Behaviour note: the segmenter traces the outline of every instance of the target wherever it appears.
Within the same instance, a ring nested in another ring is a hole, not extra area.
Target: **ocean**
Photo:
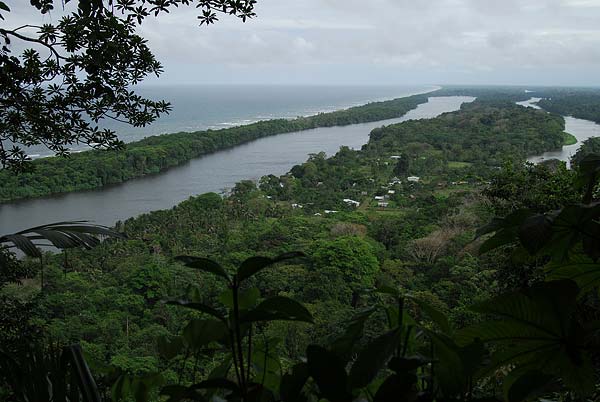
[[[148,136],[185,131],[189,132],[210,129],[220,129],[269,119],[298,117],[342,109],[371,102],[392,99],[435,90],[439,87],[428,85],[400,86],[269,86],[263,85],[233,86],[210,86],[190,85],[188,86],[141,86],[136,90],[141,96],[156,100],[164,100],[171,103],[172,111],[167,115],[162,116],[149,126],[139,128],[109,120],[102,122],[101,126],[114,130],[123,141],[128,142],[136,141]],[[32,158],[36,158],[53,155],[45,147],[30,147],[27,152]],[[85,149],[85,145],[74,144],[71,150],[78,151]]]

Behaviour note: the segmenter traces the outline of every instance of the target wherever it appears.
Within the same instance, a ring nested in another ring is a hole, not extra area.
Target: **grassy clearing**
[[[449,161],[447,165],[448,165],[449,168],[453,169],[457,169],[466,168],[472,166],[472,163],[467,162],[453,161]]]
[[[569,133],[565,132],[563,132],[563,145],[573,145],[577,143],[578,141],[576,138],[576,137]]]

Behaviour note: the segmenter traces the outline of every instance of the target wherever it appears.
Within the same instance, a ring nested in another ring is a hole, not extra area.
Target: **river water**
[[[267,174],[283,175],[295,165],[304,162],[311,153],[323,152],[332,156],[344,145],[356,149],[367,143],[370,131],[374,128],[413,119],[433,118],[442,113],[458,110],[462,103],[474,101],[472,97],[431,97],[428,103],[422,104],[402,117],[383,121],[339,127],[320,128],[268,137],[195,159],[185,164],[156,175],[148,176],[98,190],[72,193],[45,198],[26,200],[0,206],[0,233],[11,233],[41,224],[69,220],[87,220],[99,224],[112,225],[117,221],[137,216],[150,211],[170,208],[191,196],[208,192],[221,192],[232,187],[238,182],[245,179],[256,180]]]
[[[532,156],[528,158],[528,161],[535,163],[539,163],[545,160],[552,159],[558,159],[566,162],[567,166],[570,167],[570,160],[579,148],[584,140],[591,137],[600,137],[600,125],[588,120],[579,119],[565,115],[565,131],[571,134],[577,138],[577,143],[572,145],[564,146],[559,150],[546,152],[540,155]],[[527,101],[522,102],[518,102],[519,105],[541,109],[540,107],[535,104],[541,98],[532,98]]]

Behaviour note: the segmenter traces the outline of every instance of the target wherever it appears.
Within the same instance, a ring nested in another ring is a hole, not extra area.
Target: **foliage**
[[[85,360],[80,346],[74,345],[58,350],[51,347],[46,351],[43,346],[34,344],[17,355],[17,360],[10,355],[0,351],[0,378],[10,386],[13,398],[19,401],[48,401],[65,402],[79,400],[86,402],[100,402],[101,398],[97,385]]]
[[[531,386],[527,391],[531,393],[559,379],[569,388],[582,395],[591,395],[595,390],[594,369],[589,355],[594,352],[595,325],[582,316],[579,311],[597,308],[580,297],[593,290],[597,291],[596,261],[599,257],[600,243],[600,209],[589,193],[583,196],[583,203],[567,205],[558,210],[540,213],[525,209],[516,210],[505,218],[496,219],[480,231],[480,235],[493,232],[493,236],[488,238],[481,246],[482,252],[517,242],[516,254],[522,250],[531,255],[549,261],[547,268],[547,282],[533,287],[529,290],[503,296],[477,308],[481,312],[497,315],[502,321],[479,324],[465,330],[465,335],[468,339],[476,336],[486,342],[496,345],[498,352],[492,358],[498,367],[511,362],[517,365],[511,383],[535,376],[535,387]],[[580,162],[579,179],[587,183],[586,188],[593,188],[597,183],[596,172],[600,166],[597,155],[589,154]],[[516,337],[522,340],[517,344],[513,343]]]
[[[327,400],[414,401],[525,401],[541,396],[551,399],[597,398],[597,256],[598,208],[592,187],[597,181],[598,165],[588,156],[575,173],[562,165],[524,166],[525,153],[514,154],[514,162],[499,169],[492,139],[500,135],[506,149],[515,149],[525,140],[543,148],[562,138],[561,119],[503,103],[482,102],[430,121],[410,122],[376,131],[367,147],[359,152],[344,147],[332,158],[314,155],[287,175],[263,177],[258,187],[252,182],[241,182],[227,198],[212,193],[192,198],[170,210],[153,212],[116,225],[127,237],[125,241],[104,243],[91,250],[70,250],[67,256],[47,256],[47,292],[33,299],[30,323],[40,327],[48,338],[66,344],[80,341],[103,395],[140,400],[275,400],[290,401]],[[421,177],[420,183],[395,182],[397,161],[390,156],[402,154],[410,157],[409,172]],[[428,143],[400,143],[393,135],[410,136],[409,127],[425,134]],[[528,281],[502,282],[498,272],[510,268],[513,275],[532,274]],[[495,214],[503,216],[478,233],[482,237],[472,244],[476,228]],[[457,129],[459,121],[468,139],[457,141],[442,134]],[[477,142],[481,155],[471,164],[461,160]],[[435,258],[422,258],[413,252],[415,243],[435,252]],[[385,195],[392,206],[384,209],[370,202],[371,197]],[[515,128],[515,136],[508,136],[507,116],[529,129]],[[290,250],[303,250],[311,259],[288,260]],[[344,205],[343,198],[358,199],[360,207]],[[378,141],[387,141],[398,149],[381,146]],[[490,183],[487,198],[479,194]],[[26,260],[21,263],[26,270],[32,263]]]
[[[548,111],[554,113],[571,116],[582,119],[590,120],[600,124],[600,91],[596,89],[564,89],[548,90],[544,91],[540,94],[543,98],[538,103],[539,106]]]
[[[561,148],[563,142],[564,120],[560,117],[529,108],[525,110],[517,105],[495,101],[486,102],[478,100],[470,104],[464,104],[459,112],[447,113],[435,119],[407,122],[407,124],[396,125],[374,130],[371,135],[373,140],[369,144],[368,149],[382,153],[383,149],[390,153],[408,151],[414,159],[426,156],[432,149],[440,152],[443,159],[453,161],[479,162],[498,167],[505,158],[523,159],[529,155],[541,153],[545,150]],[[409,144],[423,144],[411,152]],[[494,134],[494,141],[489,141],[489,134]]]
[[[15,175],[8,171],[0,171],[0,178],[3,184],[0,190],[0,202],[24,198],[29,198],[65,192],[91,189],[122,182],[146,175],[160,172],[188,161],[193,158],[267,136],[319,127],[327,127],[352,124],[394,118],[402,115],[427,100],[427,96],[418,95],[410,97],[381,102],[377,102],[344,110],[289,120],[282,119],[259,122],[243,126],[225,129],[186,133],[186,132],[149,137],[140,141],[127,144],[123,151],[90,151],[71,155],[68,159],[60,158],[45,158],[31,162],[34,172]]]
[[[206,258],[183,256],[177,258],[188,267],[204,271],[221,278],[227,283],[227,288],[220,297],[224,306],[219,308],[213,307],[198,300],[185,301],[181,300],[169,302],[169,304],[185,307],[202,313],[211,319],[193,319],[184,329],[182,338],[176,344],[172,341],[163,344],[170,348],[169,354],[176,353],[172,346],[186,346],[195,350],[201,350],[214,342],[225,346],[230,356],[208,380],[193,384],[187,387],[174,385],[163,388],[161,393],[168,396],[171,401],[200,398],[204,391],[212,389],[226,390],[229,397],[239,397],[243,400],[262,400],[270,392],[265,388],[267,372],[271,375],[269,367],[271,357],[268,351],[268,340],[258,349],[252,340],[253,332],[258,332],[253,336],[259,336],[261,324],[276,321],[313,322],[312,314],[300,304],[292,299],[281,296],[275,296],[259,301],[260,291],[255,288],[242,288],[248,279],[273,264],[295,258],[302,257],[303,253],[287,253],[274,258],[262,257],[251,257],[241,263],[235,274],[231,275],[219,264]],[[233,364],[236,382],[229,381],[228,374]],[[258,355],[258,361],[262,360],[262,370],[255,366]]]
[[[528,163],[524,165],[509,162],[504,165],[502,170],[493,176],[491,183],[484,191],[485,195],[492,199],[497,214],[507,214],[517,209],[529,209],[542,212],[559,208],[563,205],[577,202],[581,197],[581,192],[572,190],[577,176],[574,171],[567,169],[565,164],[561,162],[554,166],[548,163],[534,164]]]
[[[591,154],[600,154],[600,137],[591,137],[585,140],[581,146],[573,156],[571,159],[571,163],[574,167],[578,167],[581,163],[586,155]]]
[[[151,74],[160,75],[162,67],[151,52],[145,39],[135,33],[145,18],[151,15],[158,16],[178,6],[195,6],[201,10],[200,22],[208,24],[217,21],[216,12],[231,14],[245,20],[254,15],[255,0],[232,1],[187,0],[78,0],[60,2],[66,7],[76,3],[72,12],[60,18],[57,23],[29,24],[14,28],[0,28],[0,103],[0,162],[3,167],[18,171],[29,168],[25,147],[40,144],[62,156],[69,155],[69,145],[81,143],[97,148],[119,149],[124,145],[112,130],[98,128],[98,123],[103,119],[122,121],[137,126],[146,126],[171,108],[165,101],[152,101],[138,95],[130,89]],[[32,0],[30,5],[43,15],[54,10],[55,0]],[[10,18],[10,8],[1,2],[0,18],[7,23]],[[19,56],[12,54],[12,47],[17,42],[29,47]]]

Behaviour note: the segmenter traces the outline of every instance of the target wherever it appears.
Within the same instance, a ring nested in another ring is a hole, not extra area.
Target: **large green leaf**
[[[260,290],[255,287],[245,289],[239,291],[238,300],[238,306],[240,310],[247,310],[255,306],[258,301],[260,297]],[[234,307],[233,298],[233,290],[229,288],[219,295],[219,301],[225,306],[231,309],[235,308]]]
[[[594,189],[600,176],[600,155],[593,153],[587,155],[579,162],[578,171],[578,175],[576,183],[577,187],[586,189],[583,202],[590,202],[592,199]]]
[[[226,320],[225,314],[218,310],[212,307],[202,303],[198,302],[193,302],[181,300],[176,300],[172,301],[167,301],[166,304],[169,305],[173,305],[180,306],[195,310],[212,316],[220,320],[225,322]]]
[[[190,347],[195,350],[201,350],[207,346],[210,342],[227,342],[228,335],[229,335],[227,326],[221,321],[216,320],[192,319],[186,326],[183,331],[183,339],[188,347]]]
[[[526,401],[541,395],[548,384],[553,381],[553,377],[540,371],[532,371],[526,368],[513,370],[504,380],[504,396],[506,402],[521,402]]]
[[[182,338],[178,336],[169,338],[164,336],[158,338],[157,343],[157,348],[160,356],[167,360],[171,360],[172,359],[179,354],[183,347],[183,342]]]
[[[489,314],[513,321],[523,326],[545,332],[554,335],[565,333],[569,327],[569,321],[575,308],[578,288],[574,282],[568,281],[554,281],[537,284],[528,289],[504,294],[484,302],[474,305],[471,309],[480,313]]]
[[[316,345],[310,345],[307,349],[307,360],[308,370],[310,375],[318,386],[321,396],[332,402],[348,402],[352,401],[352,396],[349,391],[348,386],[348,377],[343,363],[336,354],[321,347]]]
[[[534,255],[544,247],[552,237],[553,232],[551,219],[547,216],[543,214],[536,214],[525,219],[519,227],[518,234],[520,242],[530,254]]]
[[[385,294],[393,297],[398,298],[400,297],[400,293],[398,289],[396,287],[387,285],[379,285],[375,290],[376,293]]]
[[[282,401],[291,402],[302,402],[307,399],[302,394],[302,390],[309,377],[309,372],[307,363],[301,362],[292,367],[291,371],[282,376],[280,387],[280,393]]]
[[[414,402],[419,401],[417,387],[418,378],[416,374],[412,373],[403,373],[401,374],[394,374],[386,378],[386,379],[378,389],[373,399],[374,402],[396,402],[400,401],[405,402]]]
[[[255,342],[252,354],[252,363],[255,373],[255,378],[254,382],[261,384],[268,389],[275,392],[279,391],[279,386],[281,382],[281,376],[282,368],[279,353],[279,345],[280,341],[275,339],[268,339]]]
[[[382,335],[374,339],[365,346],[358,356],[351,369],[349,378],[352,388],[361,388],[367,386],[376,376],[379,371],[384,368],[387,362],[393,355],[394,351],[401,341],[402,330],[397,328]]]
[[[552,262],[547,267],[547,280],[573,280],[578,286],[583,294],[596,289],[600,286],[600,263],[582,255],[573,255],[568,261],[560,262]]]
[[[467,390],[470,378],[470,374],[477,369],[470,365],[477,365],[477,361],[466,354],[462,352],[467,348],[462,348],[458,345],[447,335],[426,330],[425,332],[432,343],[434,355],[430,357],[434,366],[435,380],[445,396],[449,398],[463,394]],[[463,362],[463,355],[465,360]]]
[[[224,278],[229,282],[231,282],[230,276],[221,265],[211,259],[199,257],[189,256],[179,256],[175,258],[175,259],[183,263],[185,266],[201,270],[215,275]]]
[[[585,344],[585,330],[573,319],[578,291],[576,284],[571,281],[553,281],[537,285],[525,291],[515,292],[502,295],[474,307],[474,311],[498,317],[494,320],[481,322],[458,332],[456,338],[460,345],[477,340],[495,346],[489,371],[502,367],[512,365],[529,367],[533,370],[560,377],[568,387],[584,395],[593,391],[593,373],[588,354],[583,348]]]
[[[285,253],[273,258],[258,256],[249,258],[242,262],[237,272],[237,279],[239,283],[246,279],[252,276],[263,269],[267,267],[276,263],[291,259],[305,256],[305,254],[300,252],[291,252],[289,253]]]
[[[309,311],[301,304],[289,298],[281,296],[276,296],[271,298],[267,299],[262,302],[255,308],[243,314],[240,320],[242,323],[246,323],[264,321],[273,321],[277,320],[290,321],[296,321],[313,323],[313,318]]]
[[[370,309],[360,313],[351,320],[345,330],[344,333],[336,338],[331,342],[330,349],[340,357],[346,363],[350,357],[356,343],[362,337],[365,324],[368,319],[376,309]]]
[[[478,231],[478,236],[485,234],[494,232],[494,235],[486,240],[480,247],[479,252],[484,253],[499,247],[513,243],[518,240],[519,233],[519,229],[524,220],[535,214],[532,211],[527,209],[522,209],[514,212],[504,218],[496,218],[487,226]]]
[[[421,299],[411,298],[417,305],[444,333],[449,334],[451,333],[451,328],[447,317],[445,314],[438,310],[426,301]]]
[[[598,224],[596,221],[600,216],[600,204],[594,204],[592,205],[573,205],[563,208],[558,215],[554,218],[552,226],[553,236],[547,244],[545,251],[556,261],[563,261],[568,258],[570,250],[579,242],[598,232]]]

